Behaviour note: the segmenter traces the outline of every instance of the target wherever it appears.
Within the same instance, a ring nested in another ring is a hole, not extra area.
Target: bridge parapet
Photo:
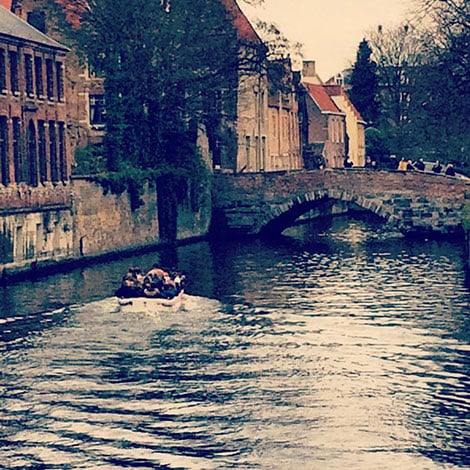
[[[437,175],[412,172],[362,170],[329,170],[331,169],[274,173],[242,174],[241,175],[219,174],[214,175],[213,204],[218,225],[228,230],[243,234],[257,234],[265,232],[280,231],[292,224],[297,217],[303,213],[316,209],[319,216],[331,213],[332,201],[337,201],[351,208],[361,208],[373,212],[406,233],[425,233],[434,232],[444,234],[462,231],[462,212],[465,191],[470,190],[470,181]]]

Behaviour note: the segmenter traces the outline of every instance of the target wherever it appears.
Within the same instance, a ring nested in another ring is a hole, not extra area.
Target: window
[[[46,148],[45,121],[40,120],[38,123],[38,145],[39,167],[39,179],[42,184],[47,180],[47,171]]]
[[[54,78],[53,67],[53,63],[51,59],[46,59],[46,81],[47,93],[47,97],[50,101],[54,99]]]
[[[249,167],[250,160],[251,140],[250,136],[246,136],[245,138],[245,142],[246,160],[247,166]]]
[[[65,125],[61,121],[58,125],[58,130],[59,152],[59,164],[60,178],[64,183],[67,179],[66,153],[65,148]]]
[[[0,116],[0,164],[1,178],[0,182],[6,186],[10,183],[9,172],[8,137],[8,121],[6,116]]]
[[[5,55],[5,51],[4,49],[0,49],[0,92],[6,91],[7,87],[6,80],[6,70]]]
[[[12,118],[13,130],[13,139],[12,143],[13,151],[14,175],[15,181],[18,182],[25,181],[23,169],[23,165],[21,157],[20,148],[20,119],[16,117]]]
[[[28,180],[29,184],[33,186],[37,186],[38,182],[37,166],[37,150],[36,131],[35,126],[33,120],[30,120],[28,127],[28,146],[29,168],[29,176]]]
[[[105,104],[103,95],[89,95],[90,119],[90,124],[93,126],[103,126],[105,121]]]
[[[64,98],[64,90],[63,69],[63,64],[60,62],[56,62],[56,76],[57,96],[57,100],[61,102]]]
[[[55,121],[49,121],[49,142],[51,173],[51,179],[54,183],[59,181],[58,173],[57,150],[56,134]]]
[[[12,92],[15,93],[19,91],[18,68],[18,56],[16,51],[9,51],[10,73],[10,87]]]
[[[26,89],[26,93],[30,96],[34,95],[33,94],[33,67],[32,56],[29,54],[25,54],[24,59],[25,57],[25,75]]]
[[[36,94],[38,98],[39,98],[43,97],[44,93],[44,89],[42,65],[42,58],[36,56],[34,59],[35,76]]]

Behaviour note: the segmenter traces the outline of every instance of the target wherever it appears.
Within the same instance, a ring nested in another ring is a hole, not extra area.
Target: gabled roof
[[[365,122],[359,112],[351,101],[341,85],[324,85],[324,88],[326,92],[329,96],[341,96],[346,100],[358,121],[360,121]]]
[[[325,90],[323,85],[317,84],[308,83],[302,82],[303,86],[307,89],[308,93],[317,105],[321,112],[328,113],[338,113],[343,114],[342,112],[336,105]]]
[[[220,0],[225,7],[230,16],[237,31],[239,39],[252,43],[261,44],[262,40],[253,27],[248,19],[240,8],[236,0]]]
[[[7,36],[19,39],[67,52],[68,48],[55,41],[36,29],[20,18],[15,15],[5,8],[0,6],[0,36]]]

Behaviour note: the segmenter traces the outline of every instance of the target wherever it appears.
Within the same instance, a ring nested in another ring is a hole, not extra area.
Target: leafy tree
[[[363,39],[359,45],[355,62],[350,79],[351,89],[349,93],[350,98],[362,116],[369,124],[373,125],[377,121],[379,114],[379,107],[377,99],[378,87],[377,65],[371,58],[372,50],[366,39]]]
[[[237,36],[223,4],[218,0],[177,0],[154,2],[139,0],[93,0],[89,5],[89,10],[82,17],[78,40],[87,59],[95,68],[103,71],[107,117],[105,145],[109,172],[107,179],[117,181],[124,180],[128,186],[135,186],[137,181],[147,179],[156,183],[159,194],[159,213],[161,220],[162,238],[170,241],[176,239],[176,209],[179,195],[186,195],[186,188],[200,184],[204,166],[197,152],[196,143],[198,126],[211,118],[213,97],[235,89],[239,63]]]

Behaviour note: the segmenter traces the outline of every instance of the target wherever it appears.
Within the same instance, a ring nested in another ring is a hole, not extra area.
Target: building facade
[[[72,250],[72,221],[70,209],[71,193],[69,188],[70,160],[67,151],[67,124],[64,78],[64,60],[68,49],[46,36],[4,8],[0,6],[0,261],[5,264],[48,258],[57,259],[68,256]]]
[[[0,8],[0,182],[4,187],[12,183],[26,183],[31,186],[37,186],[41,183],[50,182],[67,182],[70,172],[70,166],[66,148],[66,132],[67,126],[64,81],[64,60],[67,49],[63,46],[39,32],[4,8]]]
[[[364,167],[366,163],[365,152],[365,131],[366,123],[351,101],[341,85],[337,85],[323,85],[326,92],[341,111],[345,113],[346,127],[346,133],[348,137],[348,142],[347,155],[355,167]]]
[[[303,87],[304,91],[302,95],[304,100],[302,120],[302,129],[303,157],[305,162],[305,166],[310,169],[319,168],[334,168],[343,167],[345,158],[347,154],[346,117],[326,92],[323,85],[303,82],[301,86]]]
[[[233,120],[224,120],[225,131],[232,137],[231,143],[221,152],[227,155],[213,166],[221,171],[236,172],[249,172],[295,170],[303,167],[300,149],[300,140],[298,128],[298,109],[290,62],[283,63],[283,87],[269,79],[270,64],[267,58],[267,48],[258,34],[235,0],[221,0],[225,7],[236,29],[240,48],[240,67],[236,80],[233,104],[235,111],[232,116]]]
[[[75,155],[77,149],[85,147],[90,144],[101,144],[104,136],[104,115],[105,115],[103,78],[97,75],[83,61],[79,59],[77,51],[72,48],[67,51],[64,60],[64,64],[66,72],[64,76],[67,107],[66,106],[67,132],[67,151],[73,168],[76,164]],[[75,29],[79,27],[80,17],[86,9],[86,3],[81,0],[70,1],[66,0],[55,0],[51,3],[47,0],[12,0],[11,9],[15,15],[33,25],[43,33],[52,37],[58,41],[66,42],[67,32],[63,31],[63,28]],[[56,24],[60,21],[61,27]]]
[[[299,124],[298,103],[296,92],[296,77],[292,70],[291,61],[287,59],[268,62],[268,70],[273,68],[277,71],[271,77],[268,73],[268,86],[269,90],[268,101],[268,125],[269,159],[266,171],[294,170],[303,168],[303,160],[301,156]]]

